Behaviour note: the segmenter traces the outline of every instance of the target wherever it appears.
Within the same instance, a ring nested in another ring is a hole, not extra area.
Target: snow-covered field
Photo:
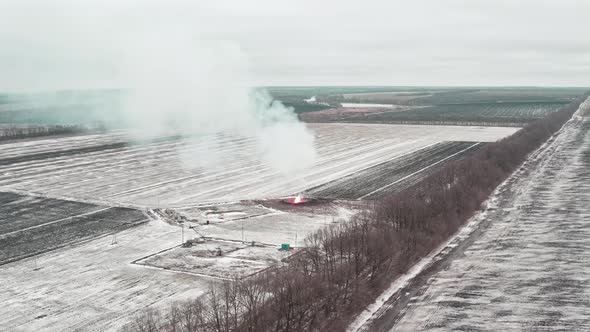
[[[148,217],[141,211],[133,209],[114,207],[108,207],[49,198],[41,198],[0,192],[0,265],[15,261],[34,255],[40,254],[69,245],[102,236],[115,233],[147,221]]]
[[[136,313],[147,305],[164,306],[175,301],[199,296],[211,284],[209,280],[179,273],[160,270],[156,271],[129,263],[144,256],[179,244],[181,239],[180,228],[171,226],[159,221],[154,221],[116,234],[116,244],[112,244],[113,238],[105,237],[71,247],[61,249],[39,256],[0,267],[0,300],[0,331],[99,331],[116,330],[127,322]]]
[[[392,331],[438,331],[461,330],[496,331],[590,331],[590,201],[590,119],[575,116],[552,141],[535,154],[498,194],[495,203],[484,218],[483,223],[489,225],[478,238],[445,268],[433,275],[426,285],[401,313],[401,319],[395,323]]]
[[[375,199],[398,192],[420,181],[433,172],[440,168],[446,162],[464,157],[477,150],[482,144],[478,142],[455,142],[439,143],[427,146],[417,151],[405,154],[399,158],[373,166],[350,175],[308,190],[303,194],[315,197],[347,199]]]
[[[52,197],[65,198],[115,205],[181,207],[207,203],[270,198],[291,195],[427,146],[441,141],[469,141],[478,142],[493,141],[513,133],[518,128],[475,127],[341,124],[309,124],[310,129],[314,132],[319,157],[314,167],[297,174],[280,174],[257,158],[256,143],[249,139],[235,137],[217,136],[194,143],[170,140],[143,145],[126,145],[121,143],[125,137],[122,133],[103,135],[89,135],[3,144],[0,153],[0,191],[31,192]],[[212,168],[190,167],[203,155],[203,151],[210,151],[214,155],[205,157],[217,161]]]
[[[285,242],[294,247],[303,247],[306,235],[333,222],[345,222],[354,212],[356,202],[322,201],[296,208],[275,199],[307,189],[409,154],[446,141],[480,142],[494,141],[514,132],[517,128],[374,125],[350,124],[314,124],[309,127],[314,132],[319,157],[315,166],[297,175],[278,173],[256,157],[256,142],[240,137],[217,136],[193,145],[187,140],[162,140],[148,144],[128,144],[126,134],[87,135],[13,142],[0,145],[0,192],[12,192],[35,197],[17,200],[9,210],[15,217],[5,218],[16,231],[34,225],[34,231],[42,233],[46,227],[61,229],[63,220],[73,221],[57,214],[61,210],[77,216],[95,207],[94,202],[109,211],[121,206],[150,207],[172,207],[186,219],[184,230],[171,219],[169,224],[157,218],[117,233],[100,233],[101,237],[89,237],[59,246],[55,250],[0,266],[0,331],[64,331],[69,330],[102,331],[118,330],[145,307],[165,308],[174,301],[198,297],[213,284],[233,274],[248,275],[279,263],[286,253],[277,250]],[[184,156],[198,156],[212,147],[222,162],[218,167],[187,167]],[[182,240],[201,236],[209,238],[208,242],[189,248],[180,247]],[[224,248],[220,257],[202,257],[217,247]],[[43,203],[44,214],[30,207],[30,201]],[[65,203],[58,198],[71,198],[77,202]],[[38,212],[45,216],[42,221],[35,218]],[[156,218],[158,213],[151,211],[145,214]],[[27,210],[28,220],[20,219]],[[257,246],[243,245],[255,241]],[[73,210],[71,205],[84,211]],[[17,195],[4,194],[9,198]]]
[[[179,246],[134,262],[136,264],[190,273],[201,276],[230,280],[237,277],[242,278],[255,274],[271,266],[281,264],[281,260],[290,256],[292,252],[280,250],[278,246],[251,245],[245,242],[210,240],[202,243],[197,243],[187,248]]]
[[[332,222],[346,220],[353,211],[330,203],[319,210],[302,207],[299,212],[284,211],[252,203],[232,204],[227,208],[216,206],[214,210],[190,208],[180,211],[192,219],[184,228],[156,219],[115,234],[55,250],[41,255],[0,266],[0,331],[116,331],[129,322],[139,312],[147,307],[166,309],[172,302],[199,297],[213,284],[236,275],[247,276],[279,263],[288,253],[279,251],[280,244],[288,243],[293,247],[301,247],[306,235]],[[190,248],[180,248],[181,241],[201,236],[214,238]],[[203,211],[218,211],[209,216],[210,225],[203,224]],[[217,248],[222,248],[222,256],[214,258]],[[248,245],[253,241],[257,242],[256,246]]]

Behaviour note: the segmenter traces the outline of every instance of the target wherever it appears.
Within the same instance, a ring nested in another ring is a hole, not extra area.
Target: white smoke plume
[[[78,89],[93,86],[125,89],[123,103],[115,110],[104,110],[104,117],[96,110],[94,116],[113,126],[125,125],[139,139],[180,134],[193,140],[196,151],[189,150],[179,154],[187,167],[215,167],[222,163],[223,156],[216,154],[217,143],[209,138],[219,135],[230,135],[255,140],[260,158],[276,170],[286,173],[310,167],[317,159],[313,134],[297,118],[293,111],[272,98],[265,90],[253,88],[255,81],[250,73],[247,56],[237,42],[213,35],[210,21],[206,27],[197,16],[175,20],[183,15],[178,11],[160,15],[157,10],[166,10],[165,6],[146,5],[147,10],[128,4],[121,8],[113,3],[86,8],[73,2],[65,1],[49,9],[45,8],[44,13],[51,13],[38,23],[45,30],[28,33],[20,21],[15,20],[9,24],[14,27],[13,33],[0,33],[6,41],[26,40],[28,50],[38,50],[37,58],[45,56],[43,60],[52,69],[31,76],[27,82],[27,73],[18,74],[18,90],[26,91],[27,85],[36,90]],[[24,6],[22,12],[35,11],[34,6]],[[52,106],[60,107],[59,97],[52,100]],[[45,3],[36,3],[37,6],[52,7]]]
[[[234,42],[201,41],[181,38],[182,32],[172,36],[155,34],[142,43],[126,44],[125,59],[121,72],[129,83],[130,89],[123,107],[126,120],[140,136],[155,136],[178,133],[193,139],[203,151],[197,153],[189,152],[182,155],[186,166],[215,167],[223,164],[223,157],[216,153],[216,141],[210,137],[218,134],[239,136],[256,140],[260,157],[277,171],[288,173],[311,167],[316,157],[313,134],[298,119],[292,110],[274,100],[264,89],[251,89],[246,56]]]

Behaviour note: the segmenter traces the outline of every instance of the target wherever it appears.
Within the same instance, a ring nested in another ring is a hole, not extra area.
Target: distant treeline
[[[502,90],[490,89],[452,89],[445,91],[438,91],[434,90],[400,94],[396,92],[380,94],[379,93],[318,95],[316,100],[334,103],[350,102],[357,103],[375,103],[405,105],[424,106],[439,105],[437,106],[449,105],[501,103],[521,103],[525,104],[532,103],[556,103],[567,104],[573,99],[585,93],[583,88],[577,89],[529,89],[525,90],[515,89],[506,89]]]
[[[81,125],[43,125],[21,126],[13,125],[15,126],[0,126],[0,141],[7,140],[29,138],[47,136],[58,135],[77,134],[90,131],[91,129],[87,126]],[[91,130],[96,130],[98,128],[94,128]]]
[[[306,239],[306,247],[291,258],[288,265],[275,268],[251,278],[224,283],[197,300],[179,303],[164,312],[147,310],[126,328],[131,331],[319,331],[341,331],[397,277],[455,233],[482,205],[496,187],[524,162],[527,155],[539,147],[567,121],[578,108],[582,98],[541,119],[530,123],[514,134],[497,142],[487,144],[468,157],[449,163],[423,181],[401,192],[368,204],[365,211],[355,216],[352,220],[319,230]]]
[[[301,102],[282,102],[285,106],[290,107],[292,107],[294,112],[297,114],[305,113],[310,112],[314,112],[326,109],[331,108],[331,106],[310,103],[303,101],[299,101]]]
[[[559,110],[565,104],[555,103],[478,103],[474,104],[448,105],[443,105],[412,109],[401,112],[389,112],[377,114],[370,114],[357,120],[360,122],[391,123],[404,123],[435,122],[439,121],[446,122],[454,122],[458,124],[465,123],[489,123],[504,124],[513,123],[521,125],[544,117],[547,114]]]
[[[512,118],[503,118],[495,119],[495,118],[483,120],[458,121],[448,120],[386,120],[380,121],[376,120],[366,121],[359,121],[358,118],[354,118],[349,120],[323,121],[327,123],[339,122],[337,123],[362,123],[385,124],[394,124],[417,125],[436,125],[459,126],[474,126],[507,127],[520,127],[525,126],[528,121],[532,121],[534,119]],[[317,123],[322,121],[313,121]]]

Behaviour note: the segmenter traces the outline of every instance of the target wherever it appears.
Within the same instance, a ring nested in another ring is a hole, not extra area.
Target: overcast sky
[[[181,36],[182,43],[210,45],[218,43],[237,49],[250,74],[249,84],[264,85],[487,85],[584,86],[590,86],[590,1],[554,0],[511,0],[349,1],[307,0],[167,1],[1,0],[0,5],[0,90],[107,87],[120,87],[126,84],[121,73],[136,40],[166,47],[165,39]],[[174,53],[184,52],[182,47],[167,54],[167,61],[174,65]],[[132,51],[138,61],[150,55]],[[220,56],[222,62],[236,57]]]

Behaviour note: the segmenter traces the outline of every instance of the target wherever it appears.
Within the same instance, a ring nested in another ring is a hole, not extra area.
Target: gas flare
[[[300,205],[309,202],[309,200],[301,194],[297,194],[296,196],[289,197],[284,199],[283,202],[294,205]]]

